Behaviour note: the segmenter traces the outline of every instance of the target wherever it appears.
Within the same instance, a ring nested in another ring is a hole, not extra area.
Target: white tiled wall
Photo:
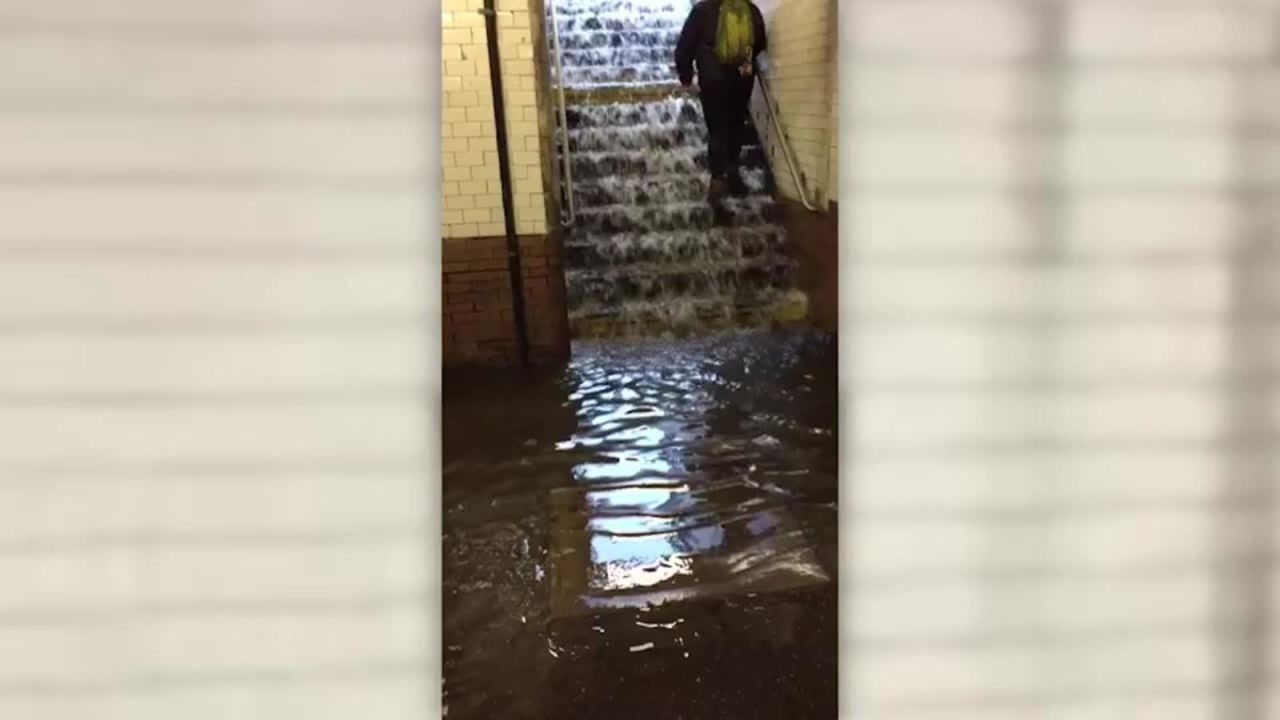
[[[797,164],[811,198],[822,201],[835,196],[829,163],[833,158],[831,150],[835,142],[832,108],[836,93],[833,57],[835,53],[837,3],[832,0],[759,0],[757,4],[765,18],[769,44],[770,86],[780,111],[779,118],[790,140]],[[768,141],[772,167],[782,193],[793,200],[799,197],[779,146],[780,141],[767,121],[760,98],[756,98],[756,123]]]
[[[863,720],[945,718],[1273,718],[1265,657],[1274,652],[1272,610],[1277,442],[1278,377],[1276,188],[1262,186],[1277,139],[1280,4],[1211,1],[1071,0],[1044,3],[1009,0],[859,0],[841,4],[843,101],[842,316],[850,318],[846,476],[841,510],[849,522],[844,553],[854,563],[843,587],[855,611],[846,617],[848,713]]]
[[[427,8],[417,1],[260,0],[222,3],[187,0],[115,0],[105,3],[5,0],[0,48],[0,454],[0,719],[233,720],[422,718],[433,671],[427,651],[425,411],[427,300],[428,225],[430,60]]]
[[[505,229],[501,197],[487,40],[481,0],[444,0],[442,20],[443,83],[442,136],[442,220],[444,237],[478,237],[502,235]],[[535,67],[531,20],[537,17],[534,0],[504,0],[498,3],[499,40],[517,233],[534,234],[546,232],[546,216],[542,172],[542,138],[539,130],[535,83]]]

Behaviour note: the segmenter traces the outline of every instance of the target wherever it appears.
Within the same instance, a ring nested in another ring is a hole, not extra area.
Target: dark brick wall
[[[833,202],[827,212],[814,213],[806,210],[800,203],[780,197],[781,222],[787,230],[787,253],[799,262],[798,285],[808,296],[810,321],[819,327],[834,332],[838,326],[838,271],[839,267],[838,226],[838,213]]]
[[[475,237],[443,239],[443,364],[447,367],[474,365],[500,366],[517,364],[512,295],[508,267],[505,237]],[[569,335],[561,254],[558,240],[553,236],[519,236],[526,317],[533,361],[541,365],[563,362],[569,354]]]

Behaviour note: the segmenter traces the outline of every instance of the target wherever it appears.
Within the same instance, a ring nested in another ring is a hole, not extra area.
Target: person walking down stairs
[[[760,57],[767,49],[765,24],[760,10],[749,0],[701,0],[692,7],[680,34],[675,51],[676,69],[682,86],[689,87],[694,82],[695,70],[708,139],[708,164],[711,175],[707,198],[715,206],[727,190],[738,197],[748,192],[738,167],[749,109]]]

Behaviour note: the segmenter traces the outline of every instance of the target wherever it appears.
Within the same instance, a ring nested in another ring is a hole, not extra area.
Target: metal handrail
[[[558,97],[558,106],[561,134],[561,154],[564,176],[563,186],[567,203],[568,216],[561,219],[562,225],[569,226],[573,224],[576,218],[572,177],[572,165],[563,78],[562,51],[559,34],[556,0],[549,0],[556,71],[556,82]]]
[[[757,77],[763,96],[766,108],[775,132],[780,139],[784,157],[803,205],[806,209],[818,213],[819,209],[810,201],[804,184],[797,169],[793,155],[791,151],[789,138],[781,125],[774,107],[774,99],[764,74],[758,72]]]

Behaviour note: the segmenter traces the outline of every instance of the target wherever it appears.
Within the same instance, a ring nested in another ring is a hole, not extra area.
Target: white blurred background
[[[1280,214],[1280,3],[1229,0],[853,0],[841,4],[841,238],[845,432],[842,506],[844,713],[856,718],[1256,719],[1280,717],[1274,696],[1276,503],[1280,274],[1276,221]]]
[[[432,528],[435,469],[429,462],[428,389],[438,375],[436,273],[437,156],[438,11],[418,0],[106,0],[0,0],[0,718],[7,720],[400,719],[439,716],[438,656],[427,636],[439,609],[429,588],[440,534]]]

